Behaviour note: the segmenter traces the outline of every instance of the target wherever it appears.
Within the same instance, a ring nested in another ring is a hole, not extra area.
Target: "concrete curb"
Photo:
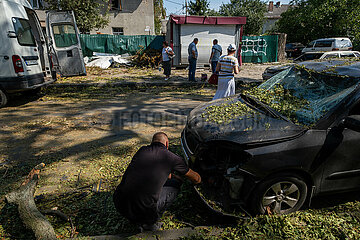
[[[198,87],[205,86],[211,87],[213,86],[205,82],[114,82],[112,83],[57,83],[49,85],[48,88],[63,88],[72,87],[76,88],[97,87],[121,87],[134,88],[155,87],[166,87],[170,86],[177,87],[189,87],[194,86]]]
[[[163,82],[155,81],[153,82],[122,82],[100,83],[59,83],[51,84],[47,87],[50,88],[66,88],[70,87],[75,88],[100,87],[98,88],[105,87],[117,87],[132,88],[137,89],[135,88],[157,87],[205,87],[216,88],[216,86],[215,85],[211,85],[206,82],[182,82],[184,81],[178,82],[180,81],[174,82]],[[261,81],[247,81],[237,80],[235,85],[239,85],[253,83],[261,83]]]

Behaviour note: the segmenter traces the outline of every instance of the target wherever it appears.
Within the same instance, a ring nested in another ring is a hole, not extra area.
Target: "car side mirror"
[[[360,132],[360,115],[353,115],[346,117],[343,121],[343,126],[351,130],[358,132]]]

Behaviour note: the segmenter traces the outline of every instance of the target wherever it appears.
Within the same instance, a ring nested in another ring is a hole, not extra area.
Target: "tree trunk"
[[[5,196],[7,202],[18,206],[19,214],[25,225],[34,232],[36,239],[49,240],[56,239],[55,231],[50,223],[39,211],[36,206],[34,199],[34,194],[36,186],[38,182],[40,170],[46,165],[42,163],[34,168],[29,174],[26,180],[21,184],[20,188],[10,193]]]

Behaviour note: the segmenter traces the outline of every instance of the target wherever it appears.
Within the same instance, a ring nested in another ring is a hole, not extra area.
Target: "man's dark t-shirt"
[[[137,153],[135,154],[114,194],[114,201],[116,209],[131,221],[143,224],[143,223],[150,224],[155,222],[159,219],[157,208],[157,202],[163,186],[167,180],[170,173],[176,171],[183,175],[187,173],[189,169],[182,158],[169,151],[162,143],[155,142],[148,146],[141,147]]]

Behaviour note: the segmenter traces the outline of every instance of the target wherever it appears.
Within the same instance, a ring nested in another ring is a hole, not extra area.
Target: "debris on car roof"
[[[340,75],[357,78],[360,77],[360,61],[357,59],[345,59],[340,60],[336,59],[337,60],[332,60],[322,61],[324,60],[311,61],[303,62],[296,65],[307,69],[315,71],[329,74],[334,75],[332,74]]]

